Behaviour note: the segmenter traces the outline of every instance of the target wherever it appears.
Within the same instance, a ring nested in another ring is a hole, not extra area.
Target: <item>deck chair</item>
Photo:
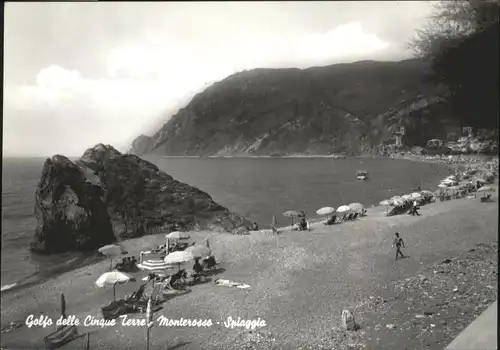
[[[122,300],[117,300],[112,302],[109,304],[102,307],[101,308],[101,312],[105,320],[110,320],[118,318],[119,316],[127,314],[129,307],[125,300],[121,299]]]
[[[73,326],[65,326],[59,329],[45,337],[44,338],[46,349],[53,349],[58,348],[66,344],[79,337],[78,330],[76,326],[72,325]]]
[[[160,303],[163,301],[162,291],[163,289],[163,283],[159,283],[154,286],[150,296],[152,303],[151,308],[153,313],[161,309]],[[144,306],[142,312],[146,312],[147,308],[147,305],[149,298],[141,300],[144,304]],[[147,296],[143,296],[144,299]]]

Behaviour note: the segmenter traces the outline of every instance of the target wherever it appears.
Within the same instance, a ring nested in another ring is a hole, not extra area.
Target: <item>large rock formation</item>
[[[90,249],[113,242],[116,239],[112,229],[110,218],[101,197],[104,193],[101,188],[90,183],[81,169],[67,158],[60,155],[56,155],[46,160],[36,192],[35,212],[37,223],[34,241],[31,245],[32,250],[44,253],[58,253],[73,250],[83,250]]]
[[[394,131],[403,125],[407,129],[402,142],[408,146],[425,145],[428,139],[436,138],[445,139],[450,127],[459,127],[447,107],[446,101],[440,97],[441,90],[424,82],[424,64],[417,59],[398,62],[381,62],[367,61],[304,69],[255,69],[234,74],[199,93],[150,138],[141,136],[134,143],[133,150],[137,155],[148,153],[177,156],[188,155],[239,155],[330,154],[334,153],[357,154],[374,152],[383,144],[395,143]]]
[[[99,144],[85,152],[81,158],[74,163],[64,156],[58,155],[46,160],[36,194],[35,214],[38,222],[34,240],[30,246],[33,251],[45,253],[55,253],[67,251],[93,249],[120,239],[136,237],[161,231],[200,229],[206,228],[213,230],[229,232],[241,232],[241,228],[249,226],[250,222],[214,202],[209,195],[198,189],[177,181],[154,165],[134,155],[122,154],[112,147]]]

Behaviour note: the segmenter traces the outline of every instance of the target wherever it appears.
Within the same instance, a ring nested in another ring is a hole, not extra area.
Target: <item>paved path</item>
[[[479,349],[490,350],[497,349],[497,301],[492,304],[456,338],[453,341],[445,350],[456,350]]]

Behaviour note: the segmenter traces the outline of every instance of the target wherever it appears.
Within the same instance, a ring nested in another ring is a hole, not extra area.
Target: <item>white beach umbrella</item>
[[[344,213],[348,212],[352,209],[350,207],[346,205],[343,205],[338,208],[337,208],[336,212],[341,213],[341,214]]]
[[[403,205],[404,203],[404,199],[401,197],[396,197],[392,198],[393,200],[393,201],[392,205],[396,206]]]
[[[197,245],[199,246],[192,246],[185,249],[185,252],[189,252],[195,258],[202,258],[207,257],[211,255],[211,250],[205,246],[201,245]]]
[[[479,188],[477,192],[494,192],[494,188],[492,188],[488,186],[484,186],[484,187]]]
[[[324,207],[322,208],[321,208],[316,211],[317,215],[324,216],[324,215],[328,215],[332,214],[336,211],[335,208],[331,207]]]
[[[392,199],[386,199],[388,200],[384,200],[379,203],[380,205],[387,206],[392,205],[390,204],[394,203],[394,200]]]
[[[107,285],[112,285],[113,287],[113,292],[114,302],[116,299],[116,295],[115,290],[116,284],[122,284],[126,283],[130,281],[135,281],[135,278],[129,275],[122,272],[116,271],[110,271],[112,272],[107,272],[103,274],[99,277],[95,283],[97,286],[101,288]]]
[[[423,196],[419,193],[415,192],[413,193],[411,193],[410,196],[412,199],[419,199]]]
[[[445,184],[439,184],[438,187],[444,189],[448,188],[449,187]]]
[[[422,192],[421,190],[421,194],[431,195],[434,196],[434,193],[431,191],[427,190],[423,190]]]
[[[185,239],[189,239],[190,237],[190,235],[186,232],[175,231],[166,235],[166,238],[176,240]]]
[[[359,213],[363,213],[365,208],[364,207],[361,203],[351,203],[350,205],[349,203],[349,208],[353,211]]]
[[[388,206],[389,206],[394,203],[394,200],[392,199],[388,199],[383,201],[382,201],[378,204],[385,206],[386,206],[386,215],[388,211]]]
[[[121,246],[113,244],[109,244],[111,245],[106,245],[98,249],[98,251],[102,254],[110,257],[110,270],[112,267],[112,261],[113,257],[116,257],[121,255],[125,252],[124,251]]]
[[[183,251],[177,251],[168,255],[164,258],[164,262],[168,264],[177,264],[180,271],[180,264],[187,262],[194,259],[193,255],[189,252]]]
[[[401,199],[405,200],[403,201],[408,201],[412,199],[411,195],[405,195],[401,196]]]

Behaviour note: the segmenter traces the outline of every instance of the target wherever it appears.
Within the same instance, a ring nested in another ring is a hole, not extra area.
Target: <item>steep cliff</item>
[[[132,143],[131,148],[129,152],[130,153],[138,155],[142,155],[147,153],[151,151],[151,147],[153,142],[152,138],[149,136],[143,135],[139,135]]]
[[[85,152],[81,158],[74,163],[64,156],[58,155],[46,160],[36,192],[35,210],[37,223],[34,240],[30,246],[33,251],[43,253],[57,253],[69,251],[94,249],[119,239],[136,237],[160,231],[184,230],[208,228],[212,230],[230,232],[241,232],[243,227],[248,227],[251,223],[214,202],[209,195],[198,189],[177,181],[154,165],[134,155],[122,154],[112,147],[99,144]]]
[[[187,106],[179,111],[157,132],[149,140],[141,139],[141,147],[134,150],[137,154],[150,153],[167,155],[242,155],[301,154],[327,154],[336,153],[357,154],[377,151],[379,145],[390,142],[396,126],[406,126],[406,133],[403,140],[408,146],[423,145],[430,138],[444,138],[449,127],[459,127],[449,113],[446,102],[438,97],[440,93],[436,87],[424,83],[425,66],[418,60],[408,60],[399,62],[381,62],[367,61],[304,69],[256,69],[235,74],[213,85],[195,96]]]

